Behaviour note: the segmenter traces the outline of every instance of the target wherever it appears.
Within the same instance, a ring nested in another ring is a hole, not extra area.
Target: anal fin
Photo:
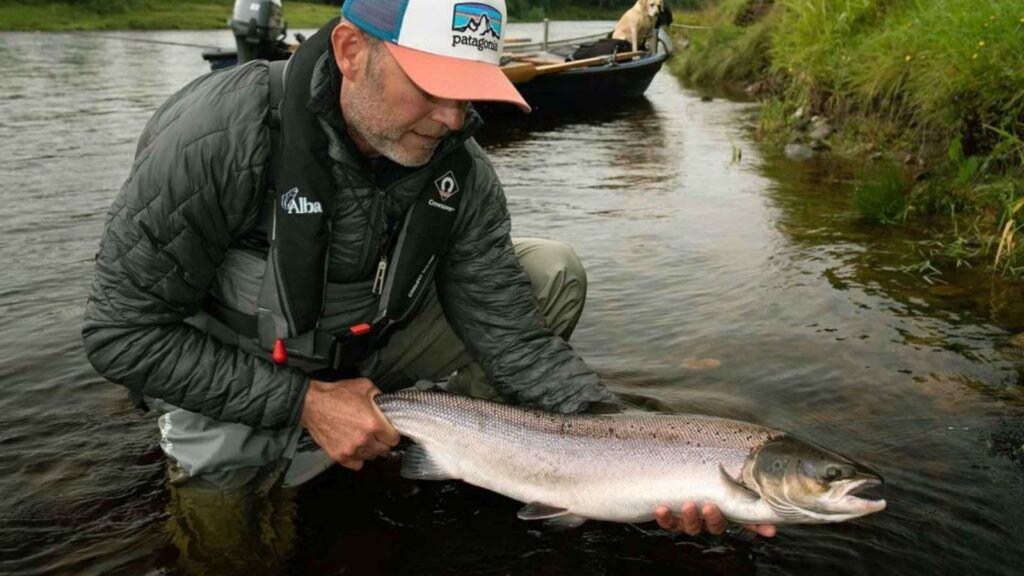
[[[400,474],[403,478],[419,480],[446,480],[457,478],[445,470],[425,449],[418,445],[413,444],[408,447],[403,454]]]
[[[586,518],[571,514],[566,514],[561,516],[550,518],[544,521],[545,525],[557,529],[562,530],[575,528],[586,522]]]

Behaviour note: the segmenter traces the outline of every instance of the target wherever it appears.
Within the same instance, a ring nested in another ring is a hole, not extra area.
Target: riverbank
[[[757,127],[759,137],[797,159],[830,153],[864,162],[866,181],[852,189],[851,209],[858,218],[882,224],[909,225],[922,221],[933,224],[935,214],[951,218],[951,234],[929,255],[953,265],[982,263],[1009,277],[1024,278],[1024,124],[1024,12],[1017,1],[997,0],[981,4],[967,0],[938,0],[928,3],[851,0],[841,7],[815,0],[723,0],[696,16],[704,28],[674,28],[677,43],[686,46],[671,68],[690,85],[709,88],[739,87],[763,103]]]
[[[101,30],[188,30],[223,29],[232,12],[233,4],[228,0],[123,0],[115,5],[99,0],[72,3],[24,0],[13,4],[0,6],[0,31],[78,31]],[[592,9],[571,6],[547,11],[538,7],[511,17],[512,21],[524,22],[539,21],[545,18],[561,20],[617,20],[623,11],[618,9]],[[285,17],[289,29],[317,28],[338,14],[338,5],[289,1],[285,5]]]

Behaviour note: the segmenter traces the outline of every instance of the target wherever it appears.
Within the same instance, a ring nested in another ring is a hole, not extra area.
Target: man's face
[[[417,87],[402,70],[394,58],[382,43],[365,46],[370,53],[366,60],[364,73],[351,81],[347,77],[343,83],[341,98],[342,111],[353,137],[361,150],[368,155],[382,155],[403,166],[416,167],[427,163],[441,140],[451,132],[461,129],[464,122],[466,106],[464,102],[434,98]]]

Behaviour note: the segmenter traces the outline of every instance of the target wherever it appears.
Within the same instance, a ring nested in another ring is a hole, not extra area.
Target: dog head
[[[649,17],[655,20],[662,11],[663,7],[663,0],[640,0],[644,6],[644,13]]]

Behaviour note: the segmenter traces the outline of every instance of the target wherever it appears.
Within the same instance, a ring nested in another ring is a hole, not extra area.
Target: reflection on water
[[[558,532],[516,520],[517,503],[458,483],[413,483],[398,479],[396,459],[379,462],[357,475],[338,470],[297,492],[276,491],[248,507],[183,499],[166,488],[153,417],[136,414],[122,390],[96,377],[80,350],[79,323],[104,214],[129,168],[138,134],[156,105],[203,70],[198,48],[140,44],[86,34],[0,34],[0,130],[0,211],[2,278],[0,291],[0,514],[0,572],[26,574],[224,573],[241,564],[247,573],[447,574],[706,574],[1013,573],[1024,551],[1016,532],[1024,518],[1021,458],[1024,303],[1020,287],[986,277],[979,270],[948,267],[936,285],[906,271],[916,256],[906,243],[923,239],[917,231],[857,225],[849,216],[847,190],[858,170],[836,162],[793,163],[758,149],[747,136],[750,104],[702,100],[662,72],[641,103],[559,124],[533,117],[487,123],[481,138],[504,182],[517,236],[543,236],[572,242],[588,268],[589,303],[573,343],[613,388],[649,408],[717,414],[777,426],[829,446],[883,472],[888,511],[842,525],[786,528],[773,540],[671,537],[649,526],[588,523],[576,531]],[[143,34],[150,39],[228,46],[232,40],[220,32]],[[204,530],[221,536],[196,540]]]

